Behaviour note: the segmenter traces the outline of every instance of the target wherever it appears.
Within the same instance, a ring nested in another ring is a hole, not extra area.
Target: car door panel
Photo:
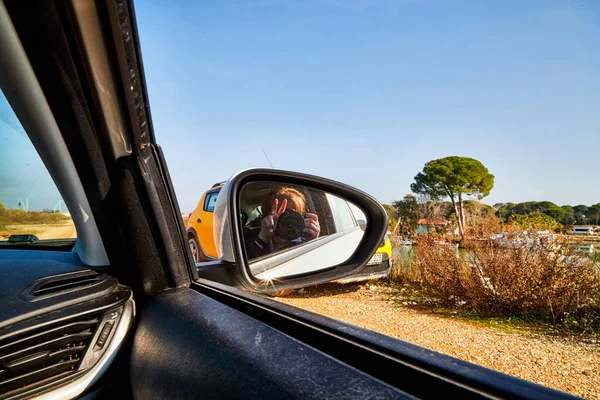
[[[325,354],[251,317],[191,289],[184,288],[165,292],[155,296],[140,317],[134,340],[130,368],[132,389],[135,397],[142,399],[177,398],[236,398],[240,399],[291,398],[414,398],[407,394]]]

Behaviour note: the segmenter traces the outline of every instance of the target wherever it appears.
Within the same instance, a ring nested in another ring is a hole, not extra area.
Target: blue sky
[[[254,0],[185,2],[181,1],[135,0],[135,4],[156,138],[163,147],[182,211],[190,213],[205,189],[243,168],[269,166],[261,150],[265,150],[275,167],[315,174],[348,183],[387,203],[410,192],[410,183],[428,160],[451,155],[471,156],[483,162],[496,177],[495,187],[485,202],[549,200],[560,204],[591,204],[600,202],[600,50],[600,3],[596,1],[500,1],[358,0]],[[55,202],[49,198],[44,205],[52,208]]]
[[[190,212],[208,186],[243,168],[268,165],[260,148],[264,148],[275,167],[315,174],[348,183],[388,203],[410,192],[410,183],[428,160],[451,155],[471,156],[483,162],[496,177],[495,188],[485,202],[549,200],[562,204],[600,203],[600,111],[600,15],[597,1],[504,1],[284,0],[228,1],[188,3],[141,0],[135,3],[151,106],[157,141],[163,146],[182,210]]]

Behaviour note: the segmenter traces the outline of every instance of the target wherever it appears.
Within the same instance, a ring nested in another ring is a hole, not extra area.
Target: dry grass
[[[20,209],[8,209],[0,208],[0,229],[1,229],[9,225],[32,224],[40,225],[43,224],[54,224],[67,222],[71,220],[71,218],[61,213],[41,212],[26,212]]]
[[[414,257],[396,257],[391,279],[398,283],[414,285],[449,307],[473,311],[486,315],[497,316],[525,316],[544,319],[556,324],[562,324],[582,330],[600,331],[600,276],[597,267],[591,258],[577,252],[577,249],[560,242],[546,242],[534,239],[534,245],[524,245],[513,248],[501,248],[490,244],[478,246],[463,252],[451,248],[439,246],[439,239],[432,235],[419,238],[414,249]]]
[[[37,236],[41,239],[53,239],[59,237],[64,237],[55,232],[55,228],[60,228],[73,223],[70,217],[60,213],[44,212],[26,212],[20,209],[6,209],[0,206],[0,240],[7,240],[11,235],[22,234],[32,234]],[[74,232],[69,234],[65,237],[73,237],[76,235],[74,228],[69,230]],[[62,232],[66,229],[58,229]]]

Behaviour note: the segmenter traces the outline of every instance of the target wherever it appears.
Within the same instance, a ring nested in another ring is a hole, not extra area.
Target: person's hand
[[[284,199],[280,205],[278,199],[275,199],[273,203],[271,211],[261,222],[261,229],[259,233],[259,237],[263,242],[267,242],[270,238],[274,236],[275,232],[275,228],[279,217],[286,209],[287,205],[287,199]]]
[[[318,237],[320,232],[320,225],[318,220],[318,216],[315,214],[309,213],[304,214],[305,222],[305,227],[304,232],[306,237],[310,240],[314,239]]]

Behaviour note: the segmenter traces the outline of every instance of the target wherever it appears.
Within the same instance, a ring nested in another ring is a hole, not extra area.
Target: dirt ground
[[[501,329],[479,322],[437,314],[431,311],[416,309],[408,302],[396,298],[392,288],[382,283],[344,285],[328,284],[302,290],[276,300],[390,336],[524,379],[589,399],[600,399],[600,344],[596,337],[573,335],[560,337],[522,328],[516,329]]]
[[[0,230],[0,240],[7,240],[10,235],[17,234],[34,234],[41,240],[52,239],[73,238],[77,238],[75,227],[72,221],[61,224],[50,224],[42,225],[38,224],[34,225],[27,225],[23,224],[15,225],[7,225],[4,229]]]

